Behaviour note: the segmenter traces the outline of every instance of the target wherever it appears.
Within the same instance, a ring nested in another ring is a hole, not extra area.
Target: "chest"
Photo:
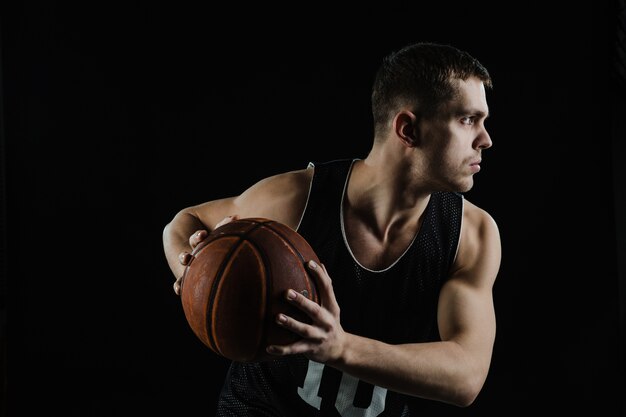
[[[344,223],[344,240],[352,255],[359,264],[368,269],[373,270],[383,270],[394,264],[408,249],[414,240],[418,230],[418,226],[410,227],[406,227],[396,230],[390,229],[386,234],[378,234],[365,224],[352,220],[346,220]]]

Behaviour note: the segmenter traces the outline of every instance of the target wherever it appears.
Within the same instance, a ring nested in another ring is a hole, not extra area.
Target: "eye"
[[[475,123],[475,117],[471,116],[465,116],[460,119],[461,123],[467,125],[471,126],[472,125]]]

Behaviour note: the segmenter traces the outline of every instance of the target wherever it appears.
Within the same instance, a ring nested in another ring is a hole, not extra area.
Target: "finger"
[[[320,305],[301,294],[291,289],[286,291],[286,297],[289,302],[297,307],[310,317],[315,321],[318,322],[322,321],[323,315],[323,309]]]
[[[321,305],[325,306],[333,315],[337,315],[339,312],[339,307],[336,300],[331,278],[330,278],[324,265],[320,265],[312,260],[308,262],[309,269],[316,275],[320,294]]]
[[[179,279],[173,284],[173,288],[176,295],[180,295],[180,291],[181,287],[180,283],[180,279]]]
[[[220,222],[216,224],[215,228],[217,228],[226,224],[234,220],[236,220],[240,217],[237,215],[230,215],[232,216],[228,216],[221,220]]]
[[[316,340],[320,340],[322,335],[320,329],[305,323],[299,321],[295,319],[284,314],[278,314],[276,318],[276,323],[280,326],[304,338],[309,339]]]
[[[270,345],[266,347],[266,350],[269,354],[279,356],[308,353],[312,351],[314,347],[312,344],[302,340],[289,345]]]
[[[198,243],[205,239],[208,235],[208,232],[205,230],[199,230],[194,233],[194,234],[190,236],[189,241],[190,247],[195,248],[198,244]]]
[[[179,255],[179,261],[182,265],[186,265],[190,262],[191,258],[192,257],[190,253],[186,252],[181,252]]]

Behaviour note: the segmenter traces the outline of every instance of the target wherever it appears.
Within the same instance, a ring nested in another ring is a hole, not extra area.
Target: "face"
[[[421,148],[424,153],[427,177],[431,180],[434,188],[447,191],[467,192],[473,187],[473,176],[480,171],[480,166],[482,151],[492,146],[491,139],[485,127],[485,121],[488,116],[488,108],[485,90],[483,83],[474,77],[467,80],[457,80],[459,94],[453,100],[443,107],[442,111],[432,120],[425,120],[420,124]]]

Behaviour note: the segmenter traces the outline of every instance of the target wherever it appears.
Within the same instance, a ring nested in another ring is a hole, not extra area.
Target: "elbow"
[[[456,393],[455,397],[451,403],[460,408],[465,408],[471,406],[474,402],[478,395],[479,391],[474,391],[467,389],[463,391],[465,392]]]
[[[164,241],[166,241],[171,227],[171,222],[169,222],[163,227],[162,232],[162,237]]]
[[[176,213],[174,217],[169,220],[164,226],[162,230],[162,234],[164,239],[173,231],[172,228],[174,225],[180,223],[180,220],[184,218],[187,214],[187,209],[183,209]]]
[[[484,385],[485,378],[477,374],[473,374],[460,379],[451,393],[451,397],[448,401],[452,404],[459,407],[464,408],[471,406],[479,395]]]

